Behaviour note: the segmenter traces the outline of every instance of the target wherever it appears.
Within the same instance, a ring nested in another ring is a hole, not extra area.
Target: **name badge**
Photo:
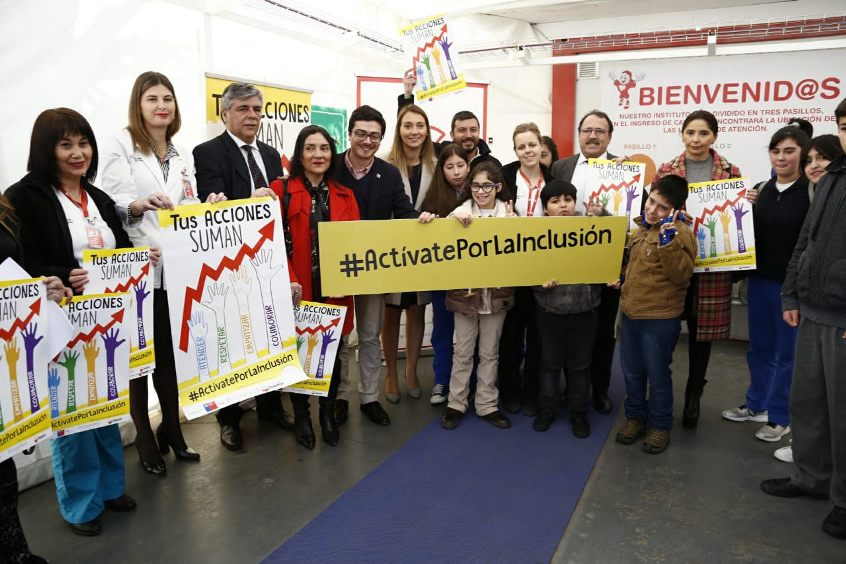
[[[183,168],[181,172],[182,176],[181,180],[184,194],[186,198],[193,199],[197,197],[194,189],[190,181],[190,178],[186,170]]]
[[[101,231],[94,223],[93,218],[89,218],[86,227],[86,232],[89,248],[94,249],[104,249],[104,240]]]

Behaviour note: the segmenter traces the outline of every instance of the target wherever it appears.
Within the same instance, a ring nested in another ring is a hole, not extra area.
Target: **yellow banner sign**
[[[626,217],[544,217],[540,218],[492,218],[476,219],[466,229],[453,219],[439,219],[425,225],[412,220],[341,222],[323,222],[319,224],[321,282],[324,295],[332,296],[482,287],[528,286],[541,284],[554,278],[561,283],[607,283],[619,278],[627,227]]]

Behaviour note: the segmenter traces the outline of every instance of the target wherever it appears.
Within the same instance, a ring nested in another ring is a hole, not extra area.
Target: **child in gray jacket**
[[[591,434],[587,416],[592,353],[597,324],[597,311],[601,297],[601,286],[596,284],[573,284],[559,285],[555,279],[545,284],[534,288],[537,310],[536,318],[541,345],[540,393],[539,402],[541,410],[533,423],[533,430],[541,432],[548,430],[557,414],[561,370],[565,371],[568,383],[569,411],[573,434],[582,439]],[[577,191],[571,183],[563,180],[552,180],[545,185],[541,193],[541,199],[546,216],[575,216]]]

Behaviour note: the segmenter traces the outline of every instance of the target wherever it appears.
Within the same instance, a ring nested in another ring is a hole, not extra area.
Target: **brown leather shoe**
[[[627,419],[622,428],[616,433],[615,442],[626,445],[630,445],[646,434],[646,422],[641,420],[633,419]]]
[[[647,433],[645,440],[642,447],[643,451],[650,454],[659,454],[665,451],[670,441],[670,431],[650,428]]]

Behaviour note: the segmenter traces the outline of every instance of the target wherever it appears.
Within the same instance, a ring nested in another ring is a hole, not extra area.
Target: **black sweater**
[[[754,275],[763,278],[781,283],[784,281],[788,265],[810,205],[807,178],[803,176],[783,192],[779,193],[775,185],[776,179],[769,180],[759,192],[758,200],[753,208],[757,268]]]
[[[24,268],[33,276],[58,276],[65,286],[70,287],[69,274],[72,269],[81,268],[74,254],[72,240],[65,215],[54,189],[47,183],[30,173],[19,182],[10,187],[5,193],[15,209],[20,224],[20,239],[25,260]],[[83,186],[90,198],[97,207],[103,219],[114,234],[117,248],[127,248],[132,246],[115,209],[115,202],[105,193],[83,180]]]

